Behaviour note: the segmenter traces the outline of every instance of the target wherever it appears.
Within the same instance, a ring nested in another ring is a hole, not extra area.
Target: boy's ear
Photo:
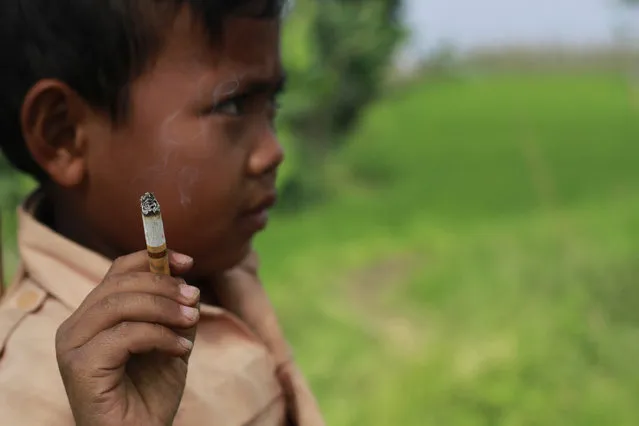
[[[74,91],[65,84],[57,80],[48,80],[38,81],[27,93],[22,106],[20,119],[25,143],[33,158],[54,182],[63,187],[71,187],[81,184],[86,174],[86,134],[83,124],[88,112],[86,102]]]

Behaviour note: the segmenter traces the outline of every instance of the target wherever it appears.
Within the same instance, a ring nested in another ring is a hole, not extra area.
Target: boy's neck
[[[100,241],[96,232],[92,231],[83,216],[70,207],[73,205],[60,190],[44,185],[43,190],[44,194],[43,201],[35,213],[37,220],[49,227],[57,233],[78,244],[109,259],[113,260],[119,256],[126,254],[116,250],[105,243]],[[218,301],[215,291],[215,281],[221,277],[217,276],[205,279],[199,277],[188,281],[201,289],[201,302],[216,305]]]
[[[44,185],[43,188],[44,195],[43,202],[36,213],[37,219],[59,234],[72,241],[82,246],[107,258],[113,260],[122,254],[99,239],[99,234],[91,230],[83,215],[73,208],[73,203],[68,200],[65,193],[52,185]]]

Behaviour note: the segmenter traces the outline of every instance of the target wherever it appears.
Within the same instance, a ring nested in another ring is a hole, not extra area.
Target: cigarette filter
[[[169,262],[162,218],[159,204],[153,193],[147,192],[140,198],[142,218],[144,229],[147,250],[149,259],[150,269],[151,273],[170,275]]]

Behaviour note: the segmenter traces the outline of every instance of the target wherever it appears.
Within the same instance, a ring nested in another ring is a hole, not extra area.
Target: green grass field
[[[639,112],[623,79],[612,76],[547,76],[480,76],[467,80],[415,85],[391,96],[371,110],[353,142],[334,164],[338,184],[333,202],[300,216],[279,217],[258,241],[263,258],[263,274],[303,368],[310,377],[330,425],[564,425],[639,425],[639,408],[634,402],[639,390],[639,373],[633,366],[639,354],[639,150]]]
[[[499,426],[595,425],[636,426],[639,422],[639,373],[634,364],[639,355],[639,167],[639,110],[634,96],[621,77],[585,75],[471,76],[464,79],[416,84],[394,92],[370,110],[352,142],[330,166],[336,189],[331,201],[302,214],[276,215],[269,230],[258,238],[264,279],[299,362],[311,382],[330,425]]]

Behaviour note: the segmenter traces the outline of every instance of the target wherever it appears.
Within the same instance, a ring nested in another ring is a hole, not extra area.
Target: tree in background
[[[280,181],[285,204],[299,206],[309,195],[316,199],[325,182],[326,161],[331,153],[342,145],[365,109],[379,94],[384,84],[396,50],[405,35],[400,19],[401,0],[297,0],[284,26],[283,52],[291,83],[283,100],[285,106],[280,122],[281,137],[289,155]]]
[[[614,0],[613,6],[617,8],[620,14],[620,15],[617,19],[620,21],[615,24],[616,28],[615,27],[616,36],[622,44],[632,43],[630,42],[639,35],[637,34],[639,23],[634,22],[636,17],[636,13],[639,9],[639,0]]]
[[[630,52],[639,51],[638,42],[639,44],[639,0],[615,0],[619,8],[620,15],[616,30],[618,40],[622,48]],[[637,84],[637,75],[639,66],[636,64],[631,64],[632,81]]]

